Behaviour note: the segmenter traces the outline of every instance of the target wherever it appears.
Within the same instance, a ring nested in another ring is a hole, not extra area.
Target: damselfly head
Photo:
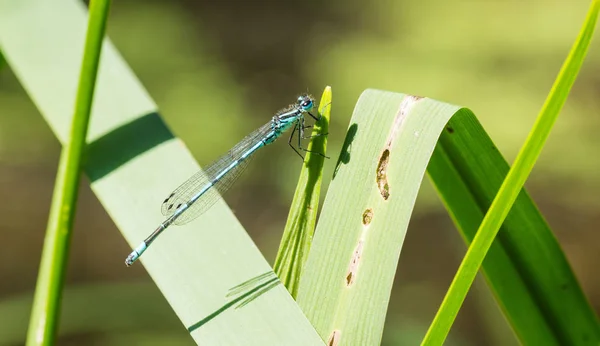
[[[309,111],[313,108],[313,104],[314,104],[313,100],[310,96],[306,95],[301,95],[303,96],[299,96],[297,101],[298,107],[304,111]]]

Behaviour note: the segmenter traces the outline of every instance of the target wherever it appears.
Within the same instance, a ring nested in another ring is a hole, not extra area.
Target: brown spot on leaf
[[[373,210],[370,208],[369,208],[365,210],[362,216],[362,222],[365,226],[370,224],[372,220],[373,216]]]
[[[390,194],[389,189],[390,189],[387,178],[387,172],[389,161],[390,153],[389,149],[385,149],[382,154],[379,161],[377,168],[376,175],[376,179],[377,185],[382,196],[384,200],[388,199]]]
[[[327,342],[327,346],[335,346],[339,345],[340,340],[341,336],[341,331],[338,330],[334,330],[329,337]]]

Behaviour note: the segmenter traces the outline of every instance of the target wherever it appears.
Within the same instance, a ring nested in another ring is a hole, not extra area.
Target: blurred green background
[[[584,19],[590,1],[461,1],[457,0],[399,1],[381,0],[368,3],[357,1],[162,1],[114,0],[107,33],[154,99],[171,130],[185,142],[201,164],[207,164],[306,90],[318,97],[327,84],[334,88],[328,154],[336,159],[357,97],[367,87],[425,96],[472,108],[509,163],[521,146]],[[194,343],[140,265],[127,269],[122,262],[130,249],[83,179],[64,300],[60,345],[190,345]],[[0,69],[0,195],[3,199],[0,217],[0,345],[22,345],[24,341],[60,149],[60,145],[8,66]],[[600,125],[600,48],[594,41],[589,56],[527,187],[556,234],[594,308],[600,311],[600,278],[596,267],[600,260],[600,165],[598,129]],[[424,181],[398,267],[383,339],[383,345],[418,345],[435,313],[466,249],[428,180]],[[245,174],[225,198],[270,263],[273,263],[300,168],[300,159],[281,141],[258,155]],[[450,345],[512,345],[517,343],[481,279],[471,291],[446,344]],[[328,186],[335,160],[326,161],[324,189]],[[161,202],[169,191],[156,191],[156,214]]]

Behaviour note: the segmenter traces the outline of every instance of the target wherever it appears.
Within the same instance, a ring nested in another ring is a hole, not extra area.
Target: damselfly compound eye
[[[313,104],[312,100],[308,99],[308,100],[303,101],[302,105],[301,105],[303,109],[308,111],[308,110],[312,109],[313,105]]]

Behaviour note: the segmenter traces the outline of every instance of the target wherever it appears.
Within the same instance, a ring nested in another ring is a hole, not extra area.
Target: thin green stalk
[[[596,0],[592,4],[584,25],[551,90],[525,143],[514,162],[482,222],[440,307],[422,343],[424,345],[442,345],[453,323],[473,281],[494,239],[517,197],[521,191],[545,143],[580,69],[587,52],[595,26],[600,8],[600,1]]]
[[[281,281],[295,299],[296,298],[303,267],[308,256],[314,233],[317,215],[324,162],[324,156],[307,152],[290,210],[276,259],[273,267]],[[332,94],[331,87],[327,86],[322,95],[318,110],[320,121],[315,123],[312,133],[313,139],[309,142],[308,150],[320,153],[326,153],[328,126],[330,118]]]
[[[87,132],[102,44],[111,0],[91,0],[90,5],[88,27],[76,101],[70,135],[70,139],[62,150],[52,202],[31,316],[27,338],[27,345],[54,345],[58,328],[62,293],[77,198],[82,159],[86,142]]]

